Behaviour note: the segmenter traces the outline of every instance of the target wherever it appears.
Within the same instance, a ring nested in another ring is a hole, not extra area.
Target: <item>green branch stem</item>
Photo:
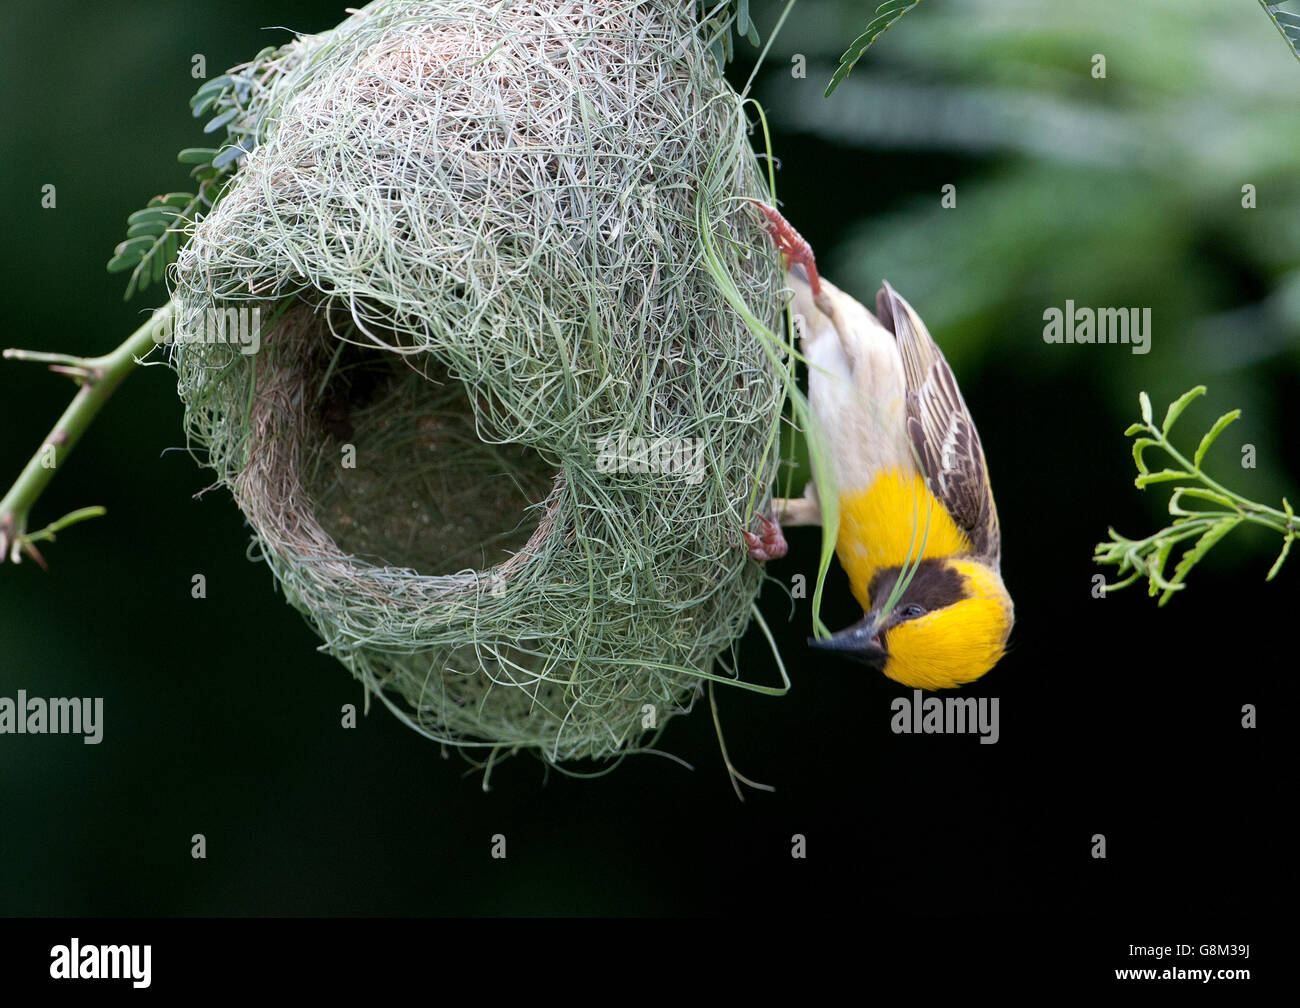
[[[1187,405],[1207,390],[1198,385],[1171,404],[1160,427],[1154,425],[1149,397],[1141,392],[1139,399],[1143,420],[1130,426],[1125,434],[1137,437],[1132,450],[1138,474],[1134,484],[1140,489],[1159,482],[1185,481],[1173,489],[1167,508],[1173,519],[1172,524],[1142,539],[1130,539],[1109,528],[1110,541],[1096,545],[1094,562],[1115,565],[1122,580],[1104,585],[1107,592],[1122,588],[1145,576],[1149,583],[1149,595],[1160,594],[1161,607],[1182,587],[1189,572],[1219,540],[1243,522],[1258,525],[1279,533],[1284,538],[1281,551],[1265,578],[1271,581],[1279,571],[1299,530],[1291,504],[1283,497],[1281,510],[1252,501],[1208,476],[1201,467],[1205,454],[1223,430],[1240,416],[1240,409],[1223,414],[1202,438],[1191,461],[1169,441],[1170,430]],[[1161,450],[1180,468],[1150,471],[1143,454],[1153,448]],[[1169,579],[1164,576],[1164,567],[1174,547],[1191,538],[1196,540],[1187,548]],[[1210,502],[1216,509],[1185,507],[1184,498]]]
[[[89,507],[76,510],[36,532],[28,532],[27,526],[31,510],[60,467],[116,389],[126,377],[160,341],[158,337],[170,322],[174,309],[170,300],[113,351],[103,356],[84,358],[63,354],[7,349],[2,353],[5,359],[49,364],[52,370],[70,377],[80,386],[74,398],[0,502],[0,563],[7,559],[17,563],[25,551],[44,568],[44,560],[33,544],[38,541],[53,540],[56,532],[74,523],[104,514],[103,507]]]

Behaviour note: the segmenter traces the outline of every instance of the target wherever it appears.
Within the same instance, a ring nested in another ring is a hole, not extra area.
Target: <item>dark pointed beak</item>
[[[824,639],[808,638],[808,644],[815,648],[839,652],[879,669],[883,668],[888,655],[881,636],[881,621],[878,616],[867,614],[859,622]]]

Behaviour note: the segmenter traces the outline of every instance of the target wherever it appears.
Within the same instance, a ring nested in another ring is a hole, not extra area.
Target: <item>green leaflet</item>
[[[1192,465],[1198,470],[1209,448],[1226,427],[1237,419],[1241,413],[1240,409],[1236,409],[1222,415],[1204,436],[1195,452]]]
[[[904,15],[917,6],[920,0],[887,0],[877,8],[875,15],[858,38],[853,41],[848,49],[841,57],[839,66],[833,75],[823,97],[829,97],[839,85],[849,74],[866,51],[881,35]]]
[[[1293,0],[1284,0],[1278,3],[1271,0],[1260,0],[1262,6],[1290,47],[1296,58],[1300,60],[1300,4]],[[1290,6],[1292,10],[1283,9]]]
[[[734,58],[733,30],[756,48],[760,46],[762,40],[750,15],[750,0],[697,0],[697,8],[701,26],[715,59],[720,67],[724,66]]]
[[[127,240],[117,246],[106,267],[110,273],[131,271],[124,296],[127,301],[136,293],[162,282],[167,267],[177,259],[181,234],[200,220],[216,203],[239,161],[256,146],[251,131],[249,105],[257,78],[276,49],[269,46],[247,65],[204,82],[189,102],[194,117],[212,116],[204,126],[204,134],[225,131],[225,143],[218,147],[187,147],[178,153],[178,163],[191,166],[190,176],[197,182],[197,192],[175,192],[153,197],[145,207],[129,215],[127,222]]]
[[[1141,489],[1157,483],[1174,483],[1167,508],[1174,521],[1168,526],[1142,539],[1130,539],[1109,528],[1109,540],[1094,547],[1094,563],[1116,566],[1120,580],[1103,586],[1107,593],[1126,586],[1143,576],[1149,581],[1149,595],[1159,595],[1159,606],[1165,605],[1176,591],[1181,591],[1190,572],[1224,536],[1244,522],[1269,528],[1284,536],[1281,550],[1265,578],[1271,581],[1283,565],[1298,530],[1290,504],[1284,497],[1281,511],[1250,500],[1218,483],[1201,469],[1207,451],[1223,431],[1242,414],[1234,409],[1220,416],[1201,439],[1190,461],[1168,440],[1172,428],[1191,402],[1205,394],[1205,386],[1196,386],[1170,404],[1160,427],[1155,427],[1150,399],[1145,392],[1138,394],[1142,420],[1127,427],[1126,436],[1135,437],[1131,450],[1138,475],[1134,484]],[[1143,454],[1152,450],[1162,451],[1173,464],[1157,471],[1151,471]],[[1189,541],[1171,577],[1165,578],[1163,570],[1174,548]]]

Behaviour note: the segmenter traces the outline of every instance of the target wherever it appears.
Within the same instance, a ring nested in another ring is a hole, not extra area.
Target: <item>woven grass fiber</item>
[[[172,355],[191,448],[233,494],[287,600],[302,612],[332,655],[405,721],[429,737],[493,757],[525,749],[556,765],[646,751],[672,715],[689,709],[709,675],[734,676],[726,654],[746,628],[763,573],[739,539],[769,501],[785,392],[784,368],[731,307],[704,264],[703,228],[742,298],[775,329],[784,287],[778,259],[746,199],[771,197],[752,150],[745,106],[723,77],[690,3],[589,0],[386,2],[368,5],[328,32],[298,38],[265,57],[245,115],[256,144],[214,209],[197,224],[169,277],[178,310]],[[260,350],[212,340],[213,320],[258,310]]]

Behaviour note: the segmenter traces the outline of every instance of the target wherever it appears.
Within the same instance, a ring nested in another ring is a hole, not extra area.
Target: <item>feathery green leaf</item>
[[[1300,60],[1300,4],[1293,0],[1284,0],[1284,2],[1273,2],[1273,0],[1260,0],[1262,6],[1288,44],[1296,58]],[[1288,2],[1296,10],[1290,11],[1284,9]]]
[[[874,16],[862,34],[855,40],[841,57],[839,66],[832,77],[823,96],[828,98],[848,75],[865,52],[884,32],[918,4],[921,0],[887,0],[877,8]]]
[[[1205,393],[1207,388],[1203,385],[1195,387],[1182,395],[1169,406],[1162,425],[1162,433],[1167,436],[1174,423],[1181,414],[1192,401]]]
[[[1193,461],[1194,468],[1200,469],[1203,460],[1209,448],[1225,428],[1241,416],[1241,409],[1235,409],[1221,416],[1201,440],[1194,454]]]
[[[277,52],[275,47],[264,48],[252,62],[202,83],[189,103],[194,117],[213,115],[204,128],[205,134],[225,130],[225,142],[217,147],[190,147],[178,152],[178,163],[192,166],[190,176],[197,181],[197,193],[177,192],[154,197],[145,208],[128,217],[128,240],[117,247],[107,267],[110,273],[132,270],[124,296],[129,300],[135,293],[162,282],[168,265],[176,260],[180,244],[180,230],[197,222],[216,203],[239,160],[256,146],[248,107],[256,86],[262,86],[267,59]]]
[[[1195,544],[1185,552],[1176,567],[1172,578],[1166,586],[1157,605],[1162,606],[1171,598],[1174,591],[1183,588],[1185,579],[1192,569],[1209,551],[1215,544],[1240,523],[1241,519],[1233,518],[1218,522],[1208,528],[1200,537]]]
[[[1186,481],[1172,490],[1167,509],[1174,518],[1172,524],[1141,540],[1130,539],[1109,528],[1110,541],[1094,546],[1094,563],[1116,565],[1119,575],[1132,575],[1104,588],[1108,592],[1132,583],[1145,573],[1151,595],[1159,594],[1161,607],[1183,586],[1189,572],[1221,538],[1244,521],[1265,526],[1283,534],[1283,548],[1265,578],[1272,581],[1288,555],[1292,541],[1299,532],[1290,503],[1283,497],[1281,511],[1249,500],[1206,476],[1200,467],[1207,451],[1224,429],[1242,415],[1239,409],[1223,414],[1202,438],[1191,462],[1169,441],[1168,433],[1190,402],[1206,393],[1204,386],[1194,387],[1169,405],[1161,430],[1151,426],[1152,409],[1149,396],[1143,391],[1138,395],[1144,422],[1130,425],[1125,434],[1129,436],[1146,432],[1154,436],[1136,438],[1131,449],[1138,475],[1134,484],[1141,489],[1160,482]],[[1199,538],[1184,552],[1171,578],[1165,579],[1162,571],[1173,547],[1195,535]],[[1177,467],[1150,472],[1144,453],[1150,450],[1162,450]],[[1183,505],[1184,498],[1209,502],[1213,507],[1190,508]]]

